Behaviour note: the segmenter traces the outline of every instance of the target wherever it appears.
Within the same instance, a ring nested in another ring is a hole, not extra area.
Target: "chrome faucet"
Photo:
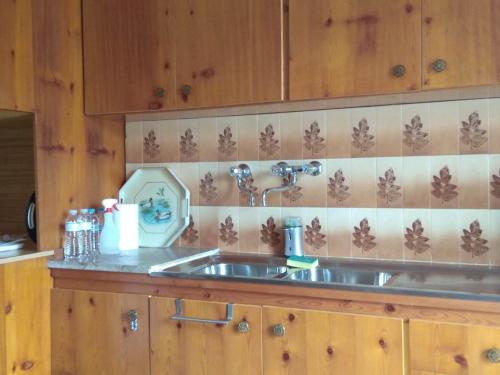
[[[271,173],[276,176],[279,176],[286,179],[284,180],[288,181],[279,186],[266,189],[262,192],[261,201],[261,205],[266,208],[267,205],[267,194],[274,192],[285,192],[291,190],[296,186],[298,177],[297,175],[300,173],[308,174],[312,176],[316,176],[320,174],[322,169],[321,163],[317,161],[312,161],[310,163],[298,166],[290,166],[285,162],[281,162],[271,167]]]
[[[248,205],[251,207],[255,206],[256,202],[256,193],[248,186],[250,181],[252,178],[252,174],[250,168],[247,164],[241,164],[235,167],[230,167],[229,171],[229,175],[236,178],[237,184],[239,190],[248,194]]]

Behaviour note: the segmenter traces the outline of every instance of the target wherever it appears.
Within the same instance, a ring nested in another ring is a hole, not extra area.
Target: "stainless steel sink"
[[[331,268],[318,268],[307,270],[299,270],[294,272],[287,276],[288,279],[298,281],[326,283],[336,283],[361,285],[384,286],[392,276],[392,274],[385,272],[378,272],[355,269],[349,269],[337,267]]]
[[[192,273],[194,274],[239,277],[266,278],[270,278],[286,273],[287,267],[278,265],[258,264],[225,263],[219,263],[217,264],[213,264],[196,270]]]

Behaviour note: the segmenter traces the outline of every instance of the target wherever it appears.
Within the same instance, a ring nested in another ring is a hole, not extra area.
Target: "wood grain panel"
[[[362,375],[371,374],[398,375],[405,374],[405,348],[404,325],[401,319],[379,318],[349,314],[328,313],[308,310],[288,309],[272,307],[263,307],[263,316],[264,336],[263,341],[264,363],[264,374],[278,375],[283,374],[339,374]],[[282,337],[274,335],[273,327],[278,324],[284,325],[285,333]]]
[[[422,6],[423,24],[423,88],[428,89],[490,84],[500,82],[500,52],[498,46],[500,42],[500,2],[496,0],[423,0]],[[448,63],[445,71],[437,73],[432,69],[432,62],[438,59],[444,59]]]
[[[40,0],[33,3],[34,21],[34,41],[36,120],[35,131],[36,147],[38,236],[39,249],[52,249],[62,247],[62,225],[68,209],[86,207],[97,204],[104,196],[115,195],[124,178],[124,152],[123,119],[119,118],[115,119],[85,117],[83,113],[83,82],[81,4],[80,0]]]
[[[175,42],[173,35],[173,0],[151,0],[139,3],[135,0],[83,0],[84,63],[85,75],[85,113],[118,113],[172,108],[175,102],[175,73],[176,69]],[[155,97],[154,91],[158,86],[165,90],[164,97]]]
[[[489,362],[486,357],[487,350],[494,348],[500,348],[500,328],[495,328],[473,325],[465,325],[441,323],[417,320],[410,320],[409,332],[411,353],[411,370],[427,372],[431,374],[462,375],[495,375],[500,373],[500,364]]]
[[[20,0],[16,1],[8,0],[0,0],[0,78],[0,109],[6,109],[26,111],[32,112],[34,108],[34,91],[32,29],[32,0]]]
[[[45,258],[16,262],[0,266],[0,304],[2,313],[0,319],[0,374],[28,373],[45,375],[50,373],[50,290],[52,282]]]
[[[236,0],[230,1],[176,0],[175,26],[177,45],[177,108],[218,106],[256,103],[282,100],[283,96],[282,87],[281,0]],[[192,93],[187,97],[182,96],[181,89],[186,83],[192,87]]]
[[[83,375],[149,375],[149,330],[148,297],[139,295],[87,292],[53,289],[51,310],[53,327],[52,342],[53,353],[52,358],[52,375],[76,374]],[[132,332],[129,326],[128,312],[132,309],[136,310],[139,315],[138,331]]]
[[[34,149],[33,116],[30,114],[18,117],[14,117],[0,120],[0,235],[5,233],[26,234],[25,223],[25,210],[29,199],[35,189]]]
[[[234,305],[234,315],[233,322],[224,327],[211,324],[203,324],[191,322],[178,322],[170,319],[175,313],[175,299],[153,297],[150,304],[151,312],[151,375],[168,374],[199,375],[237,374],[256,375],[261,374],[261,345],[262,333],[261,308],[257,306],[243,305]],[[226,315],[226,304],[189,300],[183,300],[183,314],[187,316],[210,319],[224,319]],[[248,333],[241,333],[236,330],[237,324],[243,320],[248,321],[250,329]]]
[[[290,40],[290,99],[294,100],[382,93],[411,91],[420,89],[420,79],[421,11],[420,0],[367,0],[361,1],[339,0],[316,0],[312,1],[290,0],[289,20]],[[399,78],[392,75],[392,68],[400,63],[406,67],[405,75]]]

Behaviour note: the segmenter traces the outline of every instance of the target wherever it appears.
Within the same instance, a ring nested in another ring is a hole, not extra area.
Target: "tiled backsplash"
[[[500,265],[500,98],[443,102],[211,118],[134,122],[127,123],[126,153],[128,173],[141,166],[165,165],[172,169],[190,188],[192,196],[192,222],[179,241],[183,246],[218,246],[223,250],[282,254],[281,224],[285,216],[301,216],[304,223],[304,239],[307,253],[324,256],[369,258]],[[270,174],[270,167],[282,159],[294,164],[317,159],[324,165],[323,173],[316,177],[300,175],[297,187],[289,192],[269,195],[269,207],[247,207],[246,196],[239,193],[234,179],[228,175],[229,167],[244,162],[250,166],[254,177],[249,186],[259,193],[266,188],[282,184],[280,179]]]

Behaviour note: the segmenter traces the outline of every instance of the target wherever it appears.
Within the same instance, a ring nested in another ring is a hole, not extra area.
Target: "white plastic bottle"
[[[119,254],[119,236],[118,229],[114,222],[113,207],[116,205],[117,201],[116,199],[104,199],[102,203],[105,209],[104,214],[104,223],[103,228],[101,233],[100,244],[100,250],[101,254]]]
[[[64,251],[64,258],[67,260],[74,260],[78,258],[78,252],[79,254],[78,245],[78,234],[80,230],[80,226],[77,220],[77,210],[71,209],[65,221],[65,228]]]

